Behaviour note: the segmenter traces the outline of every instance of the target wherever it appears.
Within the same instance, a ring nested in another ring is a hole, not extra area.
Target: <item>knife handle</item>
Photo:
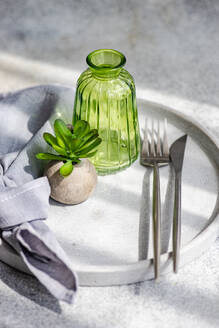
[[[175,180],[175,188],[174,205],[173,226],[173,239],[172,237],[173,243],[173,269],[176,274],[178,272],[179,264],[180,253],[181,239],[181,173],[176,173]]]
[[[153,190],[153,237],[154,257],[154,272],[155,278],[156,280],[159,276],[160,272],[160,253],[161,243],[160,239],[161,223],[161,210],[160,189],[160,183],[159,168],[157,164],[158,163],[154,163]]]

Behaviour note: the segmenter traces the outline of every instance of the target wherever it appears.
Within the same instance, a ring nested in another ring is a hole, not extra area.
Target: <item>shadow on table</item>
[[[0,278],[8,287],[12,289],[17,293],[25,297],[39,305],[59,314],[61,313],[61,308],[59,303],[57,299],[48,292],[44,286],[39,283],[37,279],[27,274],[19,272],[5,264],[0,263]]]
[[[218,326],[217,323],[219,322],[218,307],[218,297],[217,292],[211,292],[207,289],[203,289],[195,285],[191,288],[191,284],[187,284],[188,280],[183,282],[182,276],[178,278],[178,282],[176,278],[171,282],[164,277],[155,283],[154,280],[134,284],[132,290],[130,287],[130,290],[134,295],[148,300],[153,299],[154,304],[159,304],[159,307],[169,307],[173,309],[176,313],[180,313],[185,316],[188,315],[195,317],[202,322],[206,322],[206,327],[209,327],[213,324],[214,327]],[[196,278],[194,273],[194,279],[198,279]],[[157,303],[154,301],[157,300]]]

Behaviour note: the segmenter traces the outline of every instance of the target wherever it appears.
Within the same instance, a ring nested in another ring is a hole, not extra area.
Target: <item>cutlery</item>
[[[176,274],[178,272],[180,252],[181,236],[181,189],[182,169],[186,143],[187,139],[187,135],[184,135],[173,143],[170,148],[170,159],[175,172],[175,185],[174,202],[173,225],[173,234],[172,238],[173,246],[173,269]]]
[[[153,238],[154,260],[154,275],[156,280],[159,276],[160,272],[160,255],[161,243],[160,239],[161,231],[161,208],[160,191],[160,187],[159,166],[165,165],[169,163],[169,151],[167,139],[167,120],[164,121],[164,126],[163,139],[161,136],[160,122],[158,121],[155,123],[152,119],[151,128],[151,132],[148,128],[148,122],[146,118],[145,123],[144,137],[142,145],[140,160],[141,165],[146,166],[153,167],[153,208],[152,212],[153,222]]]

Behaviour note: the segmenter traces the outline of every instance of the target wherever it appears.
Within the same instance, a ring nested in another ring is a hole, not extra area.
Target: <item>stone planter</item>
[[[51,198],[61,203],[66,204],[71,204],[73,205],[78,204],[86,200],[90,196],[94,189],[96,185],[97,181],[97,176],[95,167],[91,163],[88,159],[82,159],[80,163],[75,165],[72,173],[67,177],[62,177],[59,172],[60,167],[64,164],[60,161],[50,161],[45,169],[44,175],[46,175],[49,181],[51,189]]]

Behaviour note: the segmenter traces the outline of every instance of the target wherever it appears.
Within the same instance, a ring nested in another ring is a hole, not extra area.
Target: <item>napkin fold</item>
[[[57,87],[45,86],[27,89],[13,94],[4,96],[0,95],[0,230],[2,239],[12,247],[21,257],[29,269],[36,277],[57,299],[72,303],[77,289],[77,277],[71,267],[70,261],[53,234],[45,223],[48,214],[49,204],[50,187],[46,177],[38,178],[42,173],[42,163],[35,158],[35,154],[39,151],[45,151],[46,145],[43,145],[42,138],[44,132],[52,130],[49,121],[55,111],[57,100]]]

